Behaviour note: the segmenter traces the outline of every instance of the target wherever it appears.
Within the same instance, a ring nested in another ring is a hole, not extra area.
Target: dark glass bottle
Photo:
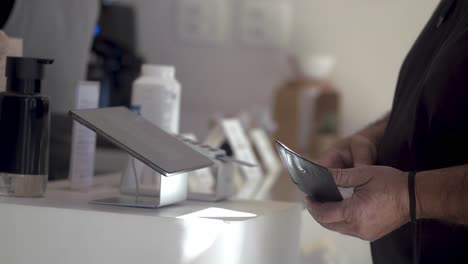
[[[49,107],[49,98],[40,94],[41,90],[41,81],[43,77],[43,68],[45,64],[51,64],[53,60],[29,58],[8,57],[6,66],[7,88],[6,92],[0,93],[0,194],[23,197],[39,197],[45,194],[48,177],[49,139],[50,116]]]

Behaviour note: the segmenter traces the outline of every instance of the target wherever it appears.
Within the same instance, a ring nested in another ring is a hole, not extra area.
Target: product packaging
[[[324,148],[335,140],[339,131],[338,126],[339,120],[340,98],[339,94],[335,88],[328,82],[324,81],[304,80],[289,81],[277,89],[274,101],[274,118],[277,123],[277,129],[275,133],[274,138],[289,146],[296,151],[315,159]]]
[[[71,152],[69,177],[71,189],[85,191],[91,187],[93,183],[96,146],[96,133],[92,131],[80,124],[74,121],[72,131],[72,135]],[[98,82],[80,82],[77,88],[76,95],[76,109],[92,109],[98,107],[100,86]]]
[[[0,92],[5,91],[6,85],[5,71],[6,61],[6,57],[8,56],[21,57],[23,54],[23,43],[22,39],[8,37],[3,31],[0,31]]]

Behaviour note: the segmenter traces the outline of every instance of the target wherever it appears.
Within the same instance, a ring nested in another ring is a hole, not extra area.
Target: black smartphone
[[[276,140],[276,145],[278,153],[289,173],[291,179],[302,192],[320,202],[335,202],[342,201],[343,198],[335,182],[331,173],[328,169],[309,160],[296,153],[280,142]]]

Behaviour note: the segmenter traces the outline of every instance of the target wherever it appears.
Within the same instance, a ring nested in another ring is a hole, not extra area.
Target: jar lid
[[[158,76],[170,78],[174,78],[175,76],[175,68],[174,66],[166,65],[160,65],[144,64],[142,67],[142,75],[151,76]]]

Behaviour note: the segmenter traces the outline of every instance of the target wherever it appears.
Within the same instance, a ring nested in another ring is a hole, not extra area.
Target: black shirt
[[[16,1],[12,0],[2,0],[0,3],[0,29],[2,29],[9,17],[12,9],[13,9],[14,3]]]
[[[435,12],[409,53],[401,69],[388,126],[378,148],[378,164],[397,168],[404,171],[424,171],[465,164],[468,160],[468,0],[442,0]],[[420,232],[418,238],[420,263],[468,263],[468,227],[440,222],[435,220],[419,220],[417,224]],[[373,260],[375,264],[392,263],[412,263],[413,235],[412,226],[408,224],[371,244]]]

